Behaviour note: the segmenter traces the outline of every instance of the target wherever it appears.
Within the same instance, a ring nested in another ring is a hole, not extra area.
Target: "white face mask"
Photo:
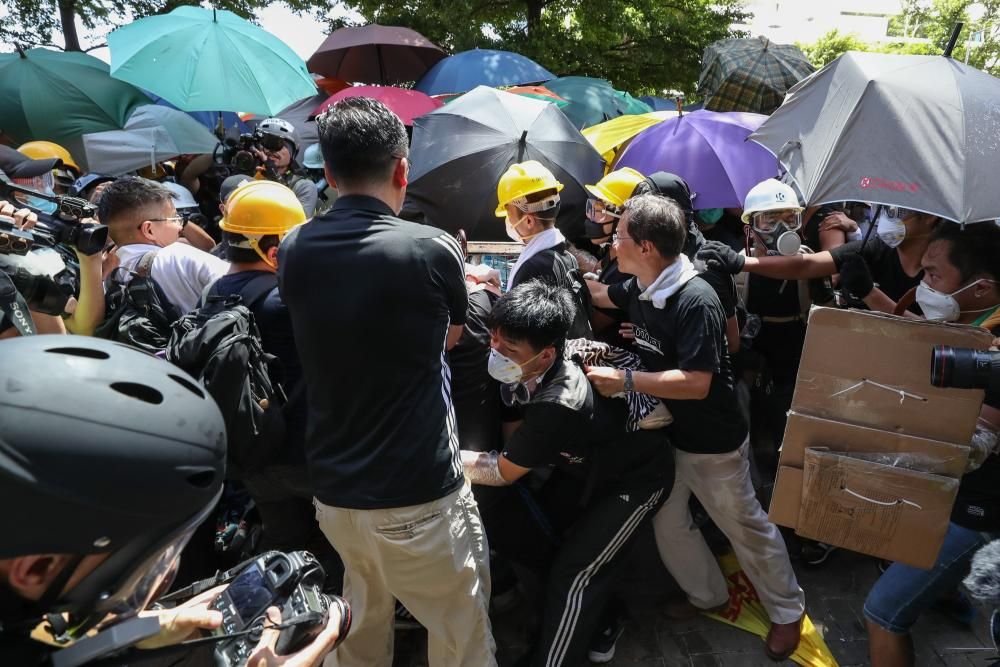
[[[515,361],[507,357],[495,349],[491,349],[488,361],[488,372],[490,376],[504,384],[515,384],[523,381],[524,377],[523,366],[528,364],[542,354],[541,351],[523,364],[519,364]]]
[[[885,244],[891,248],[896,248],[902,243],[906,236],[906,229],[902,218],[893,218],[888,216],[884,209],[879,214],[876,223],[876,232],[879,237]]]
[[[505,218],[505,225],[506,233],[511,240],[517,243],[523,243],[523,241],[518,234],[514,225],[510,221],[509,216]]]
[[[927,320],[947,322],[957,321],[963,312],[985,312],[995,307],[974,310],[962,311],[954,296],[984,281],[980,279],[968,284],[949,294],[940,292],[922,282],[917,286],[916,300]]]

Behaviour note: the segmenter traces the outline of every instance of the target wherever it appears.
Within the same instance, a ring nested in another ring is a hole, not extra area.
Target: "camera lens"
[[[932,350],[931,371],[931,384],[938,387],[996,389],[1000,386],[1000,352],[993,352],[938,345]]]

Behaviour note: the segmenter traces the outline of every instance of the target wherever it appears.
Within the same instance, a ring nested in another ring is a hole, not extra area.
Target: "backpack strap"
[[[275,273],[268,272],[255,277],[248,282],[239,293],[245,305],[250,308],[264,297],[272,292],[277,286],[277,277]]]
[[[150,276],[152,265],[159,250],[158,249],[148,251],[142,255],[137,263],[134,271],[137,276],[146,278]]]

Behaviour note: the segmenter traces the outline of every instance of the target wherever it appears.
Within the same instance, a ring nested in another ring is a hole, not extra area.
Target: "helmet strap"
[[[259,243],[259,238],[248,237],[248,244],[263,261],[274,270],[277,270],[277,265],[270,260],[266,252],[261,249]]]

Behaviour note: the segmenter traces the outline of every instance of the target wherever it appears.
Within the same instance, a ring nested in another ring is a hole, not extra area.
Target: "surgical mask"
[[[495,349],[491,349],[490,355],[488,361],[488,372],[490,376],[504,384],[514,384],[523,381],[524,377],[523,366],[528,364],[542,354],[541,351],[523,364],[520,364],[499,352]]]
[[[23,204],[37,211],[50,215],[55,213],[58,209],[58,204],[54,202],[31,195],[22,195],[15,198],[20,200]]]
[[[721,218],[724,212],[722,208],[712,208],[710,209],[704,209],[696,211],[699,222],[706,225],[716,225]]]
[[[505,227],[507,236],[513,241],[517,243],[523,243],[522,239],[518,234],[515,226],[510,221],[508,216],[505,220]]]
[[[794,256],[798,253],[802,244],[801,239],[797,232],[792,230],[783,223],[777,223],[772,231],[767,233],[755,230],[756,233],[766,246],[769,255]]]
[[[906,236],[906,228],[903,222],[903,217],[891,217],[884,208],[878,214],[876,225],[876,232],[879,237],[885,244],[891,248],[896,248],[903,242]]]
[[[984,281],[980,279],[968,284],[949,294],[938,291],[928,285],[923,281],[918,285],[916,293],[916,300],[927,320],[950,322],[957,321],[963,312],[986,312],[996,306],[981,309],[962,311],[954,296]]]

